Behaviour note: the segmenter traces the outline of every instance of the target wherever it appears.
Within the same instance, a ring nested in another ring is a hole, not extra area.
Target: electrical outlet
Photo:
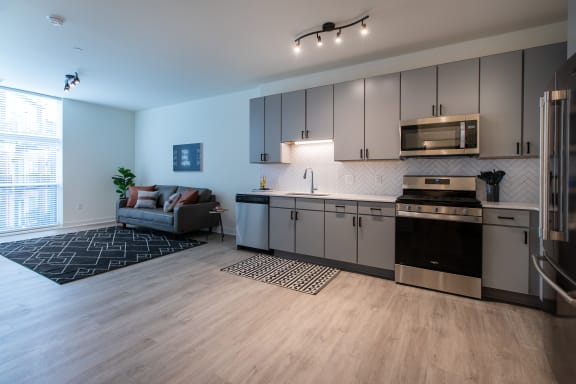
[[[383,176],[381,175],[376,175],[375,178],[375,184],[383,184]]]
[[[354,183],[354,179],[353,175],[345,175],[344,180],[346,185],[352,185]]]

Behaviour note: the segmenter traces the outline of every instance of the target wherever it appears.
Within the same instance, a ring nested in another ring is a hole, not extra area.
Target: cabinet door
[[[324,257],[324,212],[318,211],[298,210],[296,219],[296,231],[295,252],[300,254],[318,257]]]
[[[524,51],[524,89],[523,134],[523,143],[522,154],[539,156],[539,99],[547,88],[548,84],[552,83],[555,72],[558,68],[566,59],[566,43],[560,43],[546,46],[528,49]]]
[[[258,163],[263,161],[264,147],[264,99],[262,96],[261,98],[250,99],[250,158],[250,163]]]
[[[281,94],[266,96],[265,100],[264,149],[265,153],[264,160],[267,162],[281,162]]]
[[[364,158],[364,80],[361,79],[334,85],[334,160],[359,160]]]
[[[395,258],[395,218],[391,217],[364,215],[359,215],[358,232],[358,264],[391,270],[394,270]]]
[[[282,142],[292,142],[302,140],[306,129],[306,90],[297,90],[299,91],[290,92],[282,94]]]
[[[400,151],[399,121],[400,119],[400,73],[396,73],[387,75],[369,78],[365,79],[365,122],[364,137],[366,153],[366,157],[373,160],[394,159],[398,159]]]
[[[466,60],[444,64],[438,66],[438,116],[445,115],[456,115],[463,114],[478,113],[479,109],[479,58]]]
[[[306,138],[312,140],[333,139],[333,85],[329,85],[308,89],[306,91],[306,127],[307,133]]]
[[[276,208],[271,207],[269,211],[269,244],[271,249],[279,250],[289,252],[294,252],[295,237],[294,222],[293,218],[294,216],[294,211],[290,209]]]
[[[433,116],[435,111],[437,86],[437,67],[433,66],[402,72],[401,75],[401,119],[404,120],[420,118]]]
[[[480,157],[506,157],[520,155],[522,108],[522,50],[484,57],[480,58],[480,114],[481,118],[480,127]]]
[[[326,238],[325,245],[326,249],[325,254],[325,258],[352,263],[357,263],[357,229],[356,222],[357,218],[355,214],[349,214],[334,212],[325,212],[325,234]]]
[[[529,229],[525,228],[483,225],[483,261],[482,286],[508,291],[526,294],[529,294],[529,247],[527,239]]]

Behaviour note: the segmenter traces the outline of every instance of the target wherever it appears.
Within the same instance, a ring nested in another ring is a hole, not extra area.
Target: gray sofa
[[[213,209],[219,204],[216,200],[210,189],[167,185],[156,185],[155,190],[159,192],[156,208],[152,209],[138,208],[129,208],[126,206],[128,199],[118,199],[116,207],[116,221],[124,225],[128,224],[138,226],[145,227],[175,234],[182,234],[206,228],[211,229],[218,226],[219,222],[219,217],[215,214],[210,214],[209,211]],[[164,202],[175,192],[181,192],[188,189],[196,189],[199,193],[199,198],[197,203],[179,206],[175,207],[173,212],[165,213],[163,209]]]

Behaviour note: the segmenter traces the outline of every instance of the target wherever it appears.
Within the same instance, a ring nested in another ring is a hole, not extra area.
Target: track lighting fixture
[[[66,74],[65,77],[65,81],[64,92],[69,92],[71,87],[73,87],[77,86],[80,82],[80,80],[77,72],[76,71],[74,75]]]
[[[340,44],[342,41],[341,33],[342,35],[342,30],[353,26],[360,23],[361,27],[360,31],[362,35],[366,35],[368,33],[367,26],[365,20],[370,17],[367,15],[357,20],[342,26],[337,26],[332,22],[327,22],[322,25],[322,29],[304,34],[296,38],[294,42],[295,43],[294,50],[295,53],[299,53],[301,49],[300,43],[302,39],[307,38],[305,37],[316,35],[317,41],[317,46],[323,46],[322,38],[321,34],[337,30],[335,41],[336,44]]]

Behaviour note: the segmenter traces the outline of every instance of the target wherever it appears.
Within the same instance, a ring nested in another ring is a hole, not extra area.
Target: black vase
[[[486,184],[486,191],[487,201],[494,202],[499,202],[499,186],[497,183],[496,185]]]

